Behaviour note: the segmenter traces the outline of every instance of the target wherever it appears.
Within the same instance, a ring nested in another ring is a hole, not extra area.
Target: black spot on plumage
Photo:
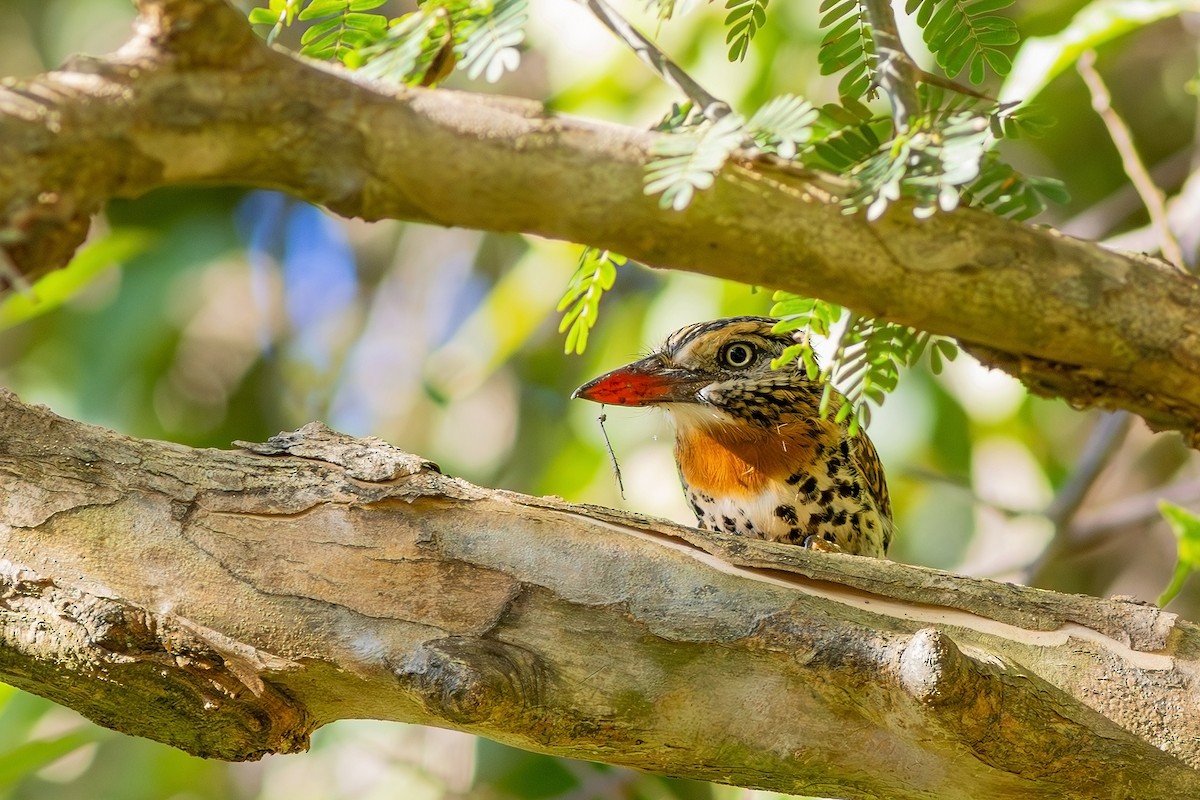
[[[847,511],[844,509],[840,509],[833,515],[832,522],[835,526],[842,526],[846,524],[847,520]]]
[[[808,501],[812,500],[816,497],[818,484],[818,479],[810,474],[798,488],[798,493]]]
[[[834,494],[834,489],[826,489],[820,493],[820,497],[819,501],[821,505],[828,506],[832,503]]]
[[[788,530],[787,537],[788,541],[794,543],[799,541],[802,537],[802,532],[798,527],[793,527]]]
[[[788,505],[780,505],[775,510],[775,515],[790,525],[795,525],[798,520],[794,506]]]
[[[823,538],[828,542],[834,542],[836,537],[830,532],[824,532]]]
[[[844,463],[842,459],[835,457],[829,459],[826,463],[828,477],[834,478],[842,467]]]
[[[839,495],[844,498],[852,498],[856,499],[860,497],[861,493],[861,487],[858,483],[852,482],[838,482],[837,489]]]
[[[848,460],[850,457],[850,453],[849,442],[845,439],[841,439],[839,446],[839,451],[844,459]]]
[[[728,516],[724,516],[722,520],[723,522],[724,528],[727,532],[734,533],[737,531],[737,524],[735,520]]]

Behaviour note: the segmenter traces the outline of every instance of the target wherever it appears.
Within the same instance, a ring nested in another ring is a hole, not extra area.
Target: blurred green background
[[[102,269],[62,308],[0,331],[0,384],[66,415],[138,436],[220,448],[235,439],[258,440],[317,418],[353,434],[374,434],[439,463],[447,471],[484,485],[621,507],[691,522],[676,482],[667,421],[654,412],[608,408],[608,432],[624,473],[625,497],[619,496],[592,405],[567,399],[575,385],[652,347],[680,324],[731,314],[768,312],[771,291],[690,275],[623,267],[583,357],[565,356],[554,309],[578,258],[578,246],[530,238],[389,222],[344,221],[278,194],[239,189],[179,188],[111,205],[95,232],[95,267],[122,253],[121,264]],[[897,560],[1068,591],[1153,599],[1169,580],[1176,545],[1154,509],[1160,495],[1193,507],[1200,503],[1200,470],[1178,437],[1029,396],[1018,383],[963,356],[940,376],[914,369],[875,415],[870,431],[888,471],[900,534],[891,555]],[[311,753],[236,765],[193,759],[169,748],[106,731],[40,699],[0,685],[0,798],[81,798],[576,798],[749,798],[769,795],[533,755],[453,732],[365,721],[337,723],[317,732]],[[470,85],[456,76],[450,86],[533,97],[565,112],[647,127],[677,98],[578,6],[566,0],[535,0],[523,66],[496,86]],[[1197,20],[1184,15],[1139,28],[1101,47],[1099,65],[1148,165],[1170,194],[1179,191],[1196,162]],[[1022,170],[1063,179],[1074,199],[1038,220],[1092,240],[1127,234],[1122,243],[1144,249],[1146,216],[1077,74],[1069,69],[1049,83],[1038,99],[1058,120],[1043,139],[1006,142],[1006,153]],[[821,103],[835,98],[836,78],[817,75],[817,0],[774,5],[744,64],[727,64],[720,6],[704,5],[663,27],[659,42],[710,90],[748,111],[777,93],[799,93]],[[126,39],[134,11],[126,0],[5,0],[0,6],[0,75],[35,75],[76,53],[103,54]],[[1026,36],[1060,32],[1087,3],[1027,0],[1010,9]],[[1059,514],[1054,504],[1090,462],[1105,466],[1078,508]],[[1200,594],[1190,584],[1171,608],[1196,619]],[[656,26],[637,3],[622,8],[648,31]],[[907,28],[908,45],[919,50],[919,32]]]

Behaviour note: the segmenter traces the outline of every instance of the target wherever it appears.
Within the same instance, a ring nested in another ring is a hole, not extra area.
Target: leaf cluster
[[[737,113],[729,113],[714,121],[692,112],[690,105],[677,106],[656,128],[671,134],[657,139],[652,147],[653,160],[647,164],[644,189],[647,195],[659,194],[661,207],[681,211],[689,205],[697,190],[707,189],[712,185],[716,174],[734,152],[740,149],[753,153],[771,153],[790,160],[809,142],[818,113],[809,102],[790,94],[771,99],[747,120]]]
[[[1016,44],[1020,38],[1013,19],[994,13],[1012,5],[1015,0],[907,0],[905,9],[907,14],[915,15],[915,21],[922,31],[923,39],[937,59],[938,64],[950,78],[955,78],[966,68],[972,84],[982,84],[988,69],[1001,76],[1008,74],[1012,67],[1012,60],[1002,48]]]
[[[725,19],[725,24],[728,28],[726,42],[729,47],[729,61],[743,61],[749,49],[750,42],[766,21],[766,11],[768,0],[728,0],[725,7],[728,12]]]
[[[857,0],[823,0],[818,10],[821,15],[819,26],[823,33],[818,54],[821,75],[830,75],[846,70],[838,85],[839,97],[845,100],[874,99],[877,93],[877,78],[876,69],[878,57],[865,5]]]
[[[297,20],[312,23],[302,34],[300,54],[327,60],[337,60],[374,78],[415,85],[435,85],[457,68],[464,71],[471,80],[482,77],[492,83],[519,66],[528,13],[528,0],[424,0],[415,11],[392,18],[371,11],[385,4],[386,0],[269,0],[268,5],[250,10],[251,23],[272,25],[267,40],[273,40],[281,30]]]
[[[789,347],[772,363],[773,369],[799,362],[809,378],[824,384],[820,408],[823,417],[833,413],[836,423],[846,422],[852,435],[870,423],[870,408],[865,401],[880,405],[897,384],[902,368],[913,366],[928,352],[932,371],[939,373],[946,362],[957,357],[958,347],[953,341],[905,326],[860,315],[832,303],[787,292],[775,292],[771,315],[781,318],[775,329],[779,332],[804,332],[798,343]],[[829,363],[822,367],[818,364],[809,333],[834,339],[834,351]]]
[[[581,254],[575,271],[563,296],[557,305],[557,312],[564,312],[559,327],[559,333],[567,332],[564,352],[582,354],[586,348],[589,332],[597,321],[600,301],[603,293],[613,287],[616,277],[616,267],[626,264],[627,258],[608,251],[586,246]]]

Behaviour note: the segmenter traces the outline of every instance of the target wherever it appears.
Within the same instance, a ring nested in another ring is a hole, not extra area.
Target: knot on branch
[[[80,711],[99,724],[159,741],[200,756],[234,760],[254,760],[268,753],[303,751],[316,724],[305,707],[260,677],[264,671],[294,668],[292,663],[257,650],[178,617],[157,614],[135,604],[66,587],[6,560],[0,560],[0,679]],[[52,676],[27,670],[31,656]],[[98,678],[106,682],[106,692],[96,692],[90,682]]]
[[[970,684],[970,662],[947,635],[933,628],[925,628],[913,635],[900,660],[900,682],[905,691],[915,699],[923,703],[932,705],[961,696],[964,688]]]
[[[455,636],[427,642],[405,665],[395,670],[396,676],[418,695],[425,706],[431,713],[460,725],[482,723],[494,719],[515,719],[529,710],[542,706],[547,682],[547,671],[541,657],[528,649],[501,641]]]
[[[135,0],[138,11],[137,36],[130,44],[148,46],[152,51],[184,64],[232,65],[249,53],[255,52],[251,45],[259,44],[244,16],[223,0]]]
[[[369,482],[386,482],[427,472],[442,473],[437,464],[401,450],[376,437],[358,438],[338,432],[319,422],[312,422],[295,431],[281,432],[264,443],[234,441],[235,445],[262,455],[291,455],[323,461],[343,467],[350,477]]]
[[[913,634],[900,659],[899,676],[902,689],[926,709],[928,725],[942,737],[969,747],[974,756],[993,768],[1039,782],[1039,791],[1048,796],[1054,793],[1053,785],[1071,786],[1082,796],[1104,796],[1112,786],[1129,780],[1117,753],[1130,749],[1138,751],[1146,763],[1154,762],[1165,770],[1186,772],[1187,768],[1171,756],[1150,746],[1060,689],[1013,663],[995,656],[974,657],[964,652],[943,632],[928,627]]]

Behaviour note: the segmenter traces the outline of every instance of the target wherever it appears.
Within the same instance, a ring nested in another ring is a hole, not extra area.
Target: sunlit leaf
[[[155,235],[150,231],[135,229],[119,229],[82,247],[66,267],[48,273],[34,284],[28,292],[10,294],[0,304],[0,330],[6,329],[58,308],[87,286],[101,272],[114,265],[128,260],[147,250],[155,241]]]
[[[1177,563],[1169,583],[1157,600],[1159,607],[1164,606],[1177,596],[1190,574],[1200,567],[1200,517],[1187,509],[1161,499],[1158,504],[1160,512],[1177,539]]]

